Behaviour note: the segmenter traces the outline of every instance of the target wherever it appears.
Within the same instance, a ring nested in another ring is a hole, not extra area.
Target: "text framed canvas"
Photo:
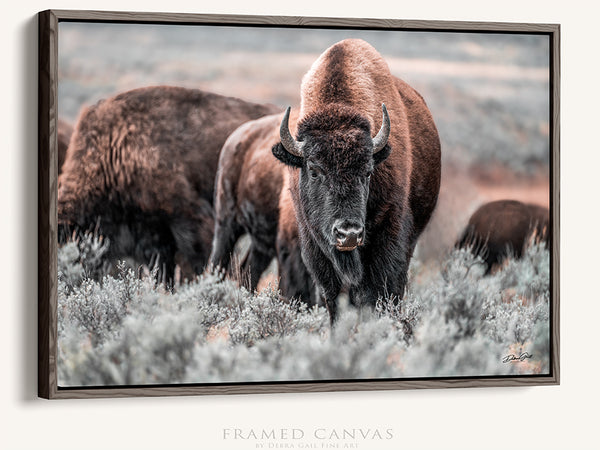
[[[547,385],[559,384],[559,24],[536,24],[49,10],[39,13],[39,215],[38,394],[46,399],[73,398]]]

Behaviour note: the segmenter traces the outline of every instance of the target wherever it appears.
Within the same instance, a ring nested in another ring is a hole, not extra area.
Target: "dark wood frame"
[[[343,391],[360,390],[388,390],[434,388],[527,386],[559,384],[559,126],[560,62],[560,24],[495,23],[331,18],[186,14],[163,13],[48,10],[39,13],[39,30],[38,195],[38,396],[49,399],[183,395]],[[178,385],[76,388],[60,388],[57,384],[57,182],[58,175],[57,138],[58,62],[58,25],[60,21],[222,25],[349,28],[356,29],[409,30],[520,33],[525,34],[532,33],[549,35],[550,41],[550,129],[551,149],[550,172],[552,177],[550,191],[552,249],[551,268],[551,305],[550,374],[488,377],[465,377],[337,382],[291,382]]]

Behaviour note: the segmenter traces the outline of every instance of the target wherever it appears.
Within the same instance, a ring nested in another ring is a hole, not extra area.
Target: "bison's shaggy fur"
[[[282,113],[245,123],[230,135],[221,152],[215,190],[215,229],[211,259],[212,266],[220,266],[231,271],[230,260],[237,239],[244,233],[249,233],[251,240],[250,251],[242,262],[242,272],[248,288],[255,290],[260,276],[273,256],[277,256],[279,271],[279,287],[283,296],[287,298],[298,298],[311,305],[317,303],[313,281],[301,258],[297,223],[290,195],[280,195],[282,189],[288,191],[290,186],[284,186],[286,166],[275,160],[265,156],[270,154],[272,146],[280,141],[279,128],[283,115]],[[406,90],[406,83],[394,77],[399,94]],[[289,121],[296,124],[298,112],[293,110]]]
[[[461,236],[456,243],[456,248],[468,248],[475,254],[482,257],[486,266],[486,274],[490,273],[495,267],[508,257],[520,258],[530,241],[543,242],[548,246],[550,242],[549,221],[549,210],[544,207],[532,204],[527,204],[514,200],[500,200],[487,203],[478,208],[470,218],[466,227]]]
[[[407,280],[407,270],[417,239],[429,220],[437,201],[440,179],[440,142],[432,117],[421,96],[408,85],[392,76],[386,63],[373,47],[361,40],[346,40],[332,46],[323,53],[303,79],[301,91],[302,103],[297,125],[290,125],[290,132],[295,133],[296,151],[291,151],[282,123],[282,142],[273,147],[273,154],[291,168],[287,173],[290,190],[283,190],[281,195],[290,195],[297,222],[303,260],[316,283],[333,322],[337,314],[337,296],[346,288],[354,305],[373,305],[382,294],[403,296]],[[372,136],[384,129],[381,110],[383,102],[388,108],[391,131],[385,145],[376,153]]]
[[[110,239],[110,259],[131,258],[137,263],[154,264],[159,257],[159,265],[170,279],[176,264],[180,264],[186,276],[201,272],[208,258],[214,225],[212,206],[215,176],[220,149],[230,133],[242,123],[278,111],[273,105],[261,105],[198,90],[161,86],[137,89],[123,93],[85,109],[81,114],[73,134],[59,181],[58,196],[58,211],[59,227],[89,228],[98,224],[101,233]]]
[[[279,140],[279,127],[284,114],[280,113],[245,123],[230,135],[221,152],[215,190],[215,232],[210,260],[212,265],[232,270],[230,259],[237,239],[244,233],[249,234],[251,241],[249,252],[240,265],[250,290],[256,289],[260,277],[273,257],[277,257],[280,278],[279,287],[283,296],[287,298],[298,298],[310,304],[316,303],[312,281],[301,259],[296,220],[291,204],[280,204],[280,194],[283,186],[285,166],[271,156],[271,149]]]
[[[277,257],[280,275],[280,288],[283,295],[288,298],[299,298],[311,306],[319,304],[319,299],[316,290],[314,281],[302,259],[299,232],[291,197],[289,193],[289,177],[284,177],[284,182],[282,188],[283,195],[280,195],[279,210],[279,221],[276,241]]]
[[[221,152],[215,188],[215,230],[210,263],[215,267],[219,266],[230,270],[230,259],[237,239],[246,232],[252,240],[245,260],[241,262],[242,273],[249,274],[247,287],[252,290],[256,289],[260,276],[276,253],[275,248],[275,237],[277,232],[279,196],[283,177],[283,166],[271,156],[270,148],[279,140],[277,131],[282,115],[275,114],[246,123],[234,131],[225,143]]]
[[[62,173],[62,166],[64,163],[68,146],[73,132],[73,127],[67,122],[61,119],[58,119],[57,132],[57,140],[58,162],[58,174]]]

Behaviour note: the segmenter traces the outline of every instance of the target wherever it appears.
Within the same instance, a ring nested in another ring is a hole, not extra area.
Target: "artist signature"
[[[513,354],[508,355],[503,358],[502,361],[503,363],[512,362],[510,361],[518,362],[516,361],[521,362],[525,360],[526,359],[532,358],[532,355],[527,352],[523,352],[525,353],[521,353],[518,357]]]

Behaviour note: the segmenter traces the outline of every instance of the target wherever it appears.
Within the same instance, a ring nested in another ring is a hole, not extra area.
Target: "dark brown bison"
[[[299,231],[291,196],[289,194],[289,177],[285,177],[279,204],[279,220],[276,241],[277,259],[279,267],[280,281],[280,289],[283,296],[287,298],[297,298],[312,306],[320,303],[314,281],[302,259]]]
[[[282,118],[282,114],[275,114],[251,121],[242,125],[232,133],[225,143],[221,152],[215,186],[215,227],[212,251],[210,258],[211,266],[231,269],[230,262],[235,243],[240,236],[246,233],[250,235],[251,241],[249,250],[241,266],[242,271],[249,274],[249,288],[256,289],[260,276],[275,255],[275,237],[277,233],[279,196],[283,177],[282,165],[271,156],[271,148],[278,140],[277,130]]]
[[[271,157],[271,149],[280,139],[280,127],[283,112],[245,123],[232,133],[225,143],[221,152],[215,190],[215,230],[210,260],[213,267],[221,266],[231,272],[230,260],[236,242],[240,236],[246,233],[250,235],[251,241],[250,250],[241,264],[241,271],[247,278],[247,288],[255,290],[261,275],[273,257],[277,257],[280,278],[279,286],[283,296],[287,298],[299,298],[311,305],[317,303],[312,280],[301,259],[297,223],[291,199],[287,194],[280,198],[286,166]],[[405,82],[393,77],[399,94],[405,89]],[[290,119],[294,124],[297,120],[297,111],[293,111]]]
[[[287,298],[299,298],[309,303],[314,303],[314,291],[311,287],[312,282],[301,259],[296,220],[291,205],[284,206],[280,217],[280,196],[286,167],[272,156],[271,149],[280,139],[278,130],[284,114],[280,113],[245,123],[232,133],[225,143],[221,152],[215,190],[215,230],[210,262],[215,267],[219,266],[231,271],[231,257],[236,242],[241,235],[247,233],[251,240],[250,249],[241,264],[241,273],[247,276],[247,288],[255,290],[261,275],[275,255],[278,262],[280,279],[279,286],[283,296]]]
[[[422,97],[406,83],[396,81],[383,58],[367,42],[351,39],[335,44],[321,55],[303,79],[301,90],[301,107],[297,123],[290,121],[288,108],[281,123],[280,142],[272,148],[273,155],[291,168],[285,173],[290,190],[282,190],[282,195],[290,195],[297,223],[302,259],[315,282],[334,323],[337,313],[337,296],[343,290],[348,290],[351,303],[358,306],[373,304],[383,295],[402,296],[407,282],[407,271],[417,239],[427,223],[436,205],[440,181],[440,142],[432,117]]]
[[[58,211],[59,227],[73,227],[87,229],[98,224],[101,233],[110,239],[110,259],[132,258],[136,263],[155,264],[157,256],[164,273],[171,279],[176,264],[180,264],[186,276],[201,272],[208,259],[214,226],[212,205],[216,170],[220,150],[228,135],[242,123],[277,111],[276,106],[255,104],[198,90],[161,86],[137,89],[123,93],[85,109],[78,120],[59,180],[58,197]]]
[[[495,267],[508,257],[520,258],[530,239],[540,242],[544,242],[549,246],[550,235],[549,230],[549,212],[547,208],[531,204],[526,204],[513,200],[500,200],[487,203],[477,209],[470,218],[466,227],[456,244],[456,248],[469,248],[477,255],[482,257],[486,265],[486,274],[490,273]]]
[[[64,163],[65,158],[70,139],[73,132],[73,127],[67,122],[61,119],[58,119],[57,132],[57,140],[58,162],[58,174],[62,173],[62,166]]]

